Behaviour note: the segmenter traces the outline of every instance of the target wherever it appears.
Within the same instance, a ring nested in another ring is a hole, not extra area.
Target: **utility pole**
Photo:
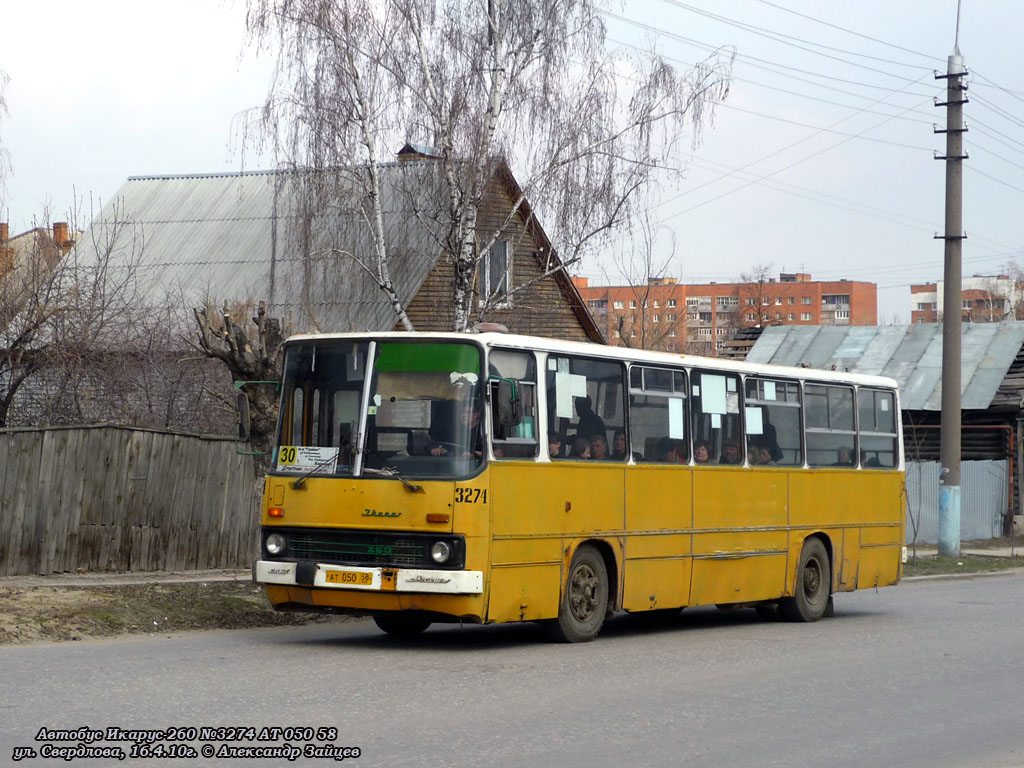
[[[946,156],[936,156],[946,162],[945,187],[944,279],[941,405],[940,474],[938,551],[940,555],[958,556],[960,552],[961,508],[961,325],[962,303],[962,165],[967,156],[963,151],[963,106],[967,101],[963,78],[966,72],[958,44],[959,26],[959,5],[958,1],[956,41],[953,54],[948,57],[946,75],[937,74],[935,79],[946,79],[946,100],[935,105],[946,107],[946,128],[934,131],[946,135]]]

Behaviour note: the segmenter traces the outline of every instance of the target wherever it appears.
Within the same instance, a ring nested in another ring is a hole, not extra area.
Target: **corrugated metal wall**
[[[987,539],[1001,536],[1008,503],[1008,462],[1004,460],[963,461],[961,473],[961,540]],[[906,473],[909,507],[906,534],[908,544],[914,540],[914,521],[918,521],[917,544],[933,544],[938,542],[939,477],[940,464],[936,462],[907,462]]]

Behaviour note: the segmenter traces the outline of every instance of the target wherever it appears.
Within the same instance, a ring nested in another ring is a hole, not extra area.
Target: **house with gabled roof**
[[[366,214],[355,195],[343,200],[322,193],[323,172],[253,171],[225,174],[130,177],[91,226],[94,231],[129,222],[119,230],[140,242],[139,276],[150,299],[164,295],[187,306],[200,306],[209,301],[266,300],[268,314],[288,318],[294,331],[400,330],[393,308],[371,276],[373,251]],[[569,276],[560,268],[557,253],[527,202],[510,215],[513,205],[523,194],[507,164],[501,161],[489,181],[478,221],[479,239],[495,241],[482,266],[477,292],[502,297],[476,319],[504,324],[512,332],[584,341],[605,341]],[[447,202],[440,193],[437,165],[426,149],[409,144],[403,147],[396,162],[381,165],[381,196],[391,275],[398,295],[417,330],[450,330],[453,326],[453,272],[439,223]],[[84,238],[87,247],[91,240],[108,243],[110,238]]]

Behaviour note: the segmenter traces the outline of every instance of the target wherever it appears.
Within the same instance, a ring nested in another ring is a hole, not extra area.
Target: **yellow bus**
[[[556,641],[591,641],[615,611],[678,611],[687,606],[754,607],[763,615],[812,622],[831,612],[833,593],[894,584],[900,579],[904,533],[904,472],[897,384],[889,378],[741,363],[489,332],[485,333],[394,333],[293,336],[285,345],[278,440],[265,482],[259,559],[253,573],[277,609],[370,614],[383,631],[409,637],[437,622],[541,622]]]

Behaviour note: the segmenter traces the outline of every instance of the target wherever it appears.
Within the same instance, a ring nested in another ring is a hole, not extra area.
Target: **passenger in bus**
[[[678,456],[676,448],[676,441],[669,437],[664,437],[659,439],[656,448],[656,460],[660,462],[671,463],[678,463]]]
[[[551,431],[553,432],[549,432],[549,454],[551,458],[561,458],[562,438],[558,432]]]
[[[589,396],[575,397],[575,408],[579,419],[576,430],[577,436],[589,438],[598,435],[602,436],[606,439],[607,431],[603,420],[593,411],[591,401]]]
[[[759,449],[759,464],[767,465],[773,463],[774,459],[772,451],[768,446],[762,445]]]
[[[616,429],[613,436],[611,459],[621,461],[626,460],[626,453],[627,445],[625,432],[621,429]]]
[[[711,454],[709,445],[703,441],[699,441],[694,444],[694,461],[699,464],[708,464],[711,460]]]
[[[760,447],[754,442],[752,441],[748,443],[747,461],[751,466],[755,466],[761,463],[761,454]]]
[[[837,450],[837,462],[832,466],[854,466],[853,452],[851,448],[847,446],[840,446]]]
[[[742,460],[739,445],[734,442],[727,442],[723,445],[721,463],[727,465],[734,465],[741,464]]]
[[[596,460],[605,461],[609,460],[606,440],[603,435],[596,435],[591,438],[591,459]]]
[[[591,441],[584,437],[578,437],[574,439],[568,458],[579,459],[591,459]]]
[[[864,467],[869,467],[876,468],[882,466],[877,456],[868,458],[866,451],[862,450],[860,454],[861,460],[861,465]]]
[[[686,441],[682,440],[676,440],[674,446],[677,459],[677,463],[688,464],[688,447]]]

